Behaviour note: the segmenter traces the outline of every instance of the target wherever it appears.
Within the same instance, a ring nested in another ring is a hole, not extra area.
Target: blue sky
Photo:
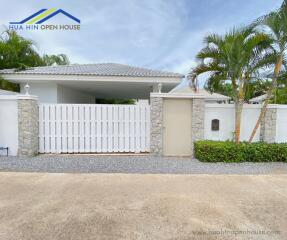
[[[150,0],[54,0],[43,0],[39,1],[31,0],[0,0],[1,4],[0,17],[1,29],[11,21],[18,21],[43,8],[61,8],[77,17],[81,20],[81,31],[39,31],[35,32],[27,31],[19,31],[20,34],[37,42],[38,52],[52,54],[64,53],[68,55],[72,63],[83,63],[116,62],[157,69],[186,73],[195,63],[195,56],[198,50],[203,46],[202,40],[205,35],[212,32],[223,33],[234,26],[238,26],[248,23],[271,10],[278,8],[283,0]],[[62,19],[55,19],[52,21],[59,21]],[[62,18],[61,15],[55,18]]]

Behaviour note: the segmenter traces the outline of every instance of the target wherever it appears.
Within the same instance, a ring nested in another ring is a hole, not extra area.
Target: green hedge
[[[250,144],[245,142],[239,144],[229,141],[199,141],[195,143],[195,157],[199,160],[205,162],[287,162],[287,143],[276,143],[270,144],[261,142],[255,143]]]

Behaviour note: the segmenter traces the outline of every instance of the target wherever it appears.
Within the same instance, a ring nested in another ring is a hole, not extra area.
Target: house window
[[[217,119],[213,119],[211,123],[211,130],[214,131],[219,131],[219,120]]]

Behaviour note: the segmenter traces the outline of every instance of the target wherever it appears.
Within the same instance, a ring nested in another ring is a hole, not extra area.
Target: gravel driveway
[[[145,174],[149,173],[176,174],[287,174],[287,163],[202,163],[195,159],[167,157],[152,157],[148,155],[65,155],[41,155],[32,158],[16,157],[0,157],[0,171],[33,172],[73,173],[141,173]]]

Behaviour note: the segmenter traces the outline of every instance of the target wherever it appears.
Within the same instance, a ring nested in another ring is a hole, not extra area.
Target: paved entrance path
[[[38,240],[73,239],[77,240],[102,239],[202,239],[269,239],[286,239],[287,233],[287,175],[249,176],[215,175],[164,175],[112,174],[82,174],[0,173],[0,240],[7,240]]]
[[[60,172],[87,173],[91,172],[100,173],[156,173],[191,174],[283,174],[287,174],[287,163],[226,163],[204,163],[188,158],[169,158],[151,157],[148,155],[131,155],[129,156],[117,155],[40,155],[32,158],[4,157],[0,157],[0,171],[40,172]]]

